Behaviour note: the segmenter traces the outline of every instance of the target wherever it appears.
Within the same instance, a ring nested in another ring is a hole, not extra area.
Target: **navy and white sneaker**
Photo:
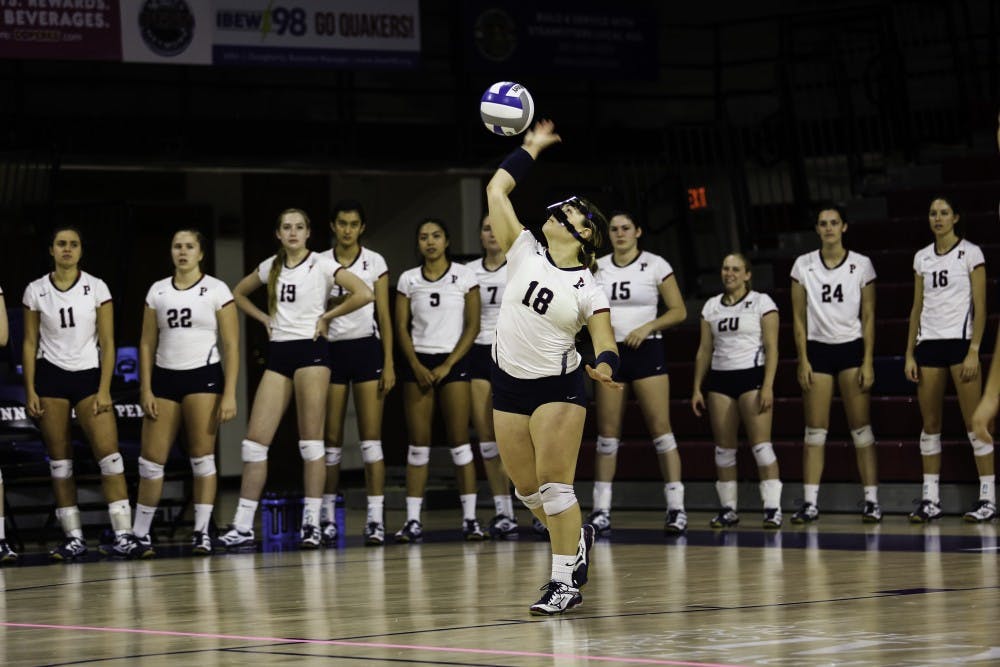
[[[385,542],[385,530],[382,523],[371,521],[366,524],[364,534],[365,546],[382,546]]]
[[[581,528],[581,534],[578,546],[578,550],[572,574],[572,579],[574,587],[578,589],[582,588],[588,581],[590,557],[590,553],[595,541],[596,533],[592,525],[588,524],[584,524]]]
[[[541,598],[529,608],[531,614],[548,616],[560,614],[581,604],[583,599],[579,589],[553,580],[542,586],[540,590],[546,591]]]
[[[686,530],[688,521],[686,511],[683,509],[668,510],[665,518],[664,531],[666,535],[676,535],[683,534]]]
[[[234,525],[230,525],[226,531],[219,536],[219,541],[222,546],[228,550],[239,550],[251,548],[255,547],[255,536],[252,528],[245,532],[239,531]]]
[[[605,510],[595,510],[589,514],[585,522],[593,527],[597,536],[603,536],[611,531],[610,513]]]
[[[339,531],[336,522],[332,521],[323,521],[320,526],[321,540],[323,547],[336,547]]]
[[[981,523],[993,520],[997,515],[996,504],[986,499],[979,499],[971,511],[965,513],[963,517],[965,522],[972,523]]]
[[[865,501],[862,511],[862,519],[864,523],[879,523],[882,519],[882,512],[878,503],[869,501]]]
[[[739,517],[736,511],[729,507],[722,507],[716,516],[711,519],[710,524],[711,528],[726,528],[734,526],[739,523]]]
[[[196,555],[207,556],[212,554],[214,550],[214,546],[211,537],[208,532],[198,531],[192,532],[192,554]]]
[[[49,552],[50,559],[58,561],[70,562],[78,559],[86,555],[88,549],[86,543],[82,538],[70,536],[65,538],[63,543]]]
[[[509,517],[503,514],[498,514],[489,522],[488,532],[490,537],[494,539],[501,539],[516,538],[518,534],[518,525],[516,517]]]
[[[148,534],[142,537],[132,535],[132,539],[128,558],[139,559],[150,559],[156,557],[156,552],[151,540],[151,536]]]
[[[321,541],[320,528],[312,524],[302,524],[300,531],[299,548],[305,550],[310,550],[319,548]]]
[[[17,561],[19,557],[6,540],[0,540],[0,563],[13,563]]]
[[[482,541],[486,536],[477,520],[475,519],[468,519],[463,521],[463,525],[462,530],[465,541]]]
[[[943,513],[939,502],[935,502],[928,499],[922,499],[915,510],[908,515],[910,523],[918,524],[929,523],[941,517]]]
[[[818,520],[820,515],[818,508],[815,504],[807,502],[803,502],[801,506],[792,516],[791,520],[793,524],[803,524],[812,523]]]
[[[776,507],[774,508],[765,508],[764,510],[763,527],[767,529],[777,529],[781,527],[783,518],[780,507]]]
[[[403,527],[395,533],[394,538],[397,543],[409,543],[420,542],[422,539],[422,523],[418,520],[411,519],[407,521]]]
[[[143,549],[136,537],[130,533],[122,533],[120,534],[115,534],[113,540],[110,544],[100,544],[98,550],[101,555],[109,558],[128,559],[138,558]]]

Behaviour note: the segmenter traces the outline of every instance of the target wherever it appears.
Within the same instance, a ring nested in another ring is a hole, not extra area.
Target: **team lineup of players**
[[[337,543],[335,510],[348,391],[354,394],[367,493],[366,545],[384,545],[383,401],[400,379],[408,434],[406,520],[392,538],[405,544],[422,538],[421,510],[430,456],[432,415],[440,409],[460,492],[463,534],[467,540],[501,539],[519,531],[510,487],[533,513],[536,532],[551,534],[553,577],[532,613],[557,614],[579,604],[593,539],[611,528],[612,487],[627,390],[636,396],[663,474],[667,533],[683,533],[687,528],[681,461],[669,419],[670,386],[662,332],[686,320],[687,312],[671,266],[664,258],[641,249],[642,226],[625,211],[605,218],[591,202],[575,197],[551,206],[544,224],[518,220],[508,196],[542,151],[561,140],[550,122],[541,120],[499,169],[487,188],[489,211],[481,226],[482,257],[464,265],[449,260],[446,223],[429,217],[417,227],[416,243],[423,262],[398,276],[394,313],[390,313],[389,270],[382,255],[361,244],[367,221],[359,201],[341,201],[331,211],[332,248],[320,253],[307,249],[312,227],[305,212],[292,208],[280,213],[275,230],[280,249],[232,288],[200,270],[206,241],[197,230],[179,229],[170,244],[175,273],[151,285],[146,298],[140,347],[140,400],[144,410],[137,505],[130,508],[110,394],[114,355],[112,297],[104,281],[80,269],[84,239],[72,228],[56,229],[49,246],[55,268],[24,289],[24,374],[27,410],[37,420],[47,449],[58,518],[66,539],[49,552],[53,560],[75,560],[88,552],[76,499],[69,425],[73,408],[99,465],[115,540],[101,552],[129,559],[156,555],[149,532],[162,489],[164,463],[182,425],[185,429],[194,479],[194,554],[253,546],[256,509],[266,482],[268,452],[283,413],[295,395],[305,495],[300,541],[304,549]],[[942,516],[939,492],[943,395],[949,375],[954,384],[979,474],[979,500],[963,518],[980,523],[996,518],[992,439],[985,427],[996,412],[1000,386],[996,354],[984,391],[978,353],[986,325],[986,265],[981,248],[956,234],[959,217],[948,198],[935,198],[928,208],[933,241],[914,255],[914,300],[906,349],[905,375],[916,384],[922,414],[923,499],[908,518],[922,524]],[[791,517],[793,524],[815,522],[830,408],[836,384],[842,396],[864,490],[863,521],[881,521],[874,442],[869,416],[873,373],[875,268],[869,258],[844,247],[847,220],[832,204],[816,212],[820,248],[799,256],[791,271],[793,327],[805,413],[803,502]],[[691,404],[697,415],[707,411],[714,442],[719,511],[710,524],[718,529],[738,524],[736,453],[741,422],[759,469],[764,527],[780,528],[782,485],[771,437],[779,314],[772,297],[752,289],[750,262],[737,252],[722,258],[722,292],[704,303]],[[215,441],[219,424],[235,417],[239,358],[237,309],[269,329],[268,363],[252,404],[241,455],[244,465],[239,501],[231,525],[215,541],[208,535],[216,491]],[[594,381],[597,438],[593,510],[582,523],[572,484],[587,403],[584,370],[573,340],[582,326],[588,326],[596,360],[586,371]],[[496,512],[485,529],[477,520],[474,453],[469,440],[470,421],[477,436]],[[0,504],[0,560],[18,559],[5,538]],[[261,311],[248,296],[265,287],[269,305]],[[392,361],[397,347],[406,361],[398,370]],[[602,244],[611,252],[597,259]]]

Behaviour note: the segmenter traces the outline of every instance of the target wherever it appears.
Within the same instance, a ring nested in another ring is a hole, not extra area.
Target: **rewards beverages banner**
[[[121,60],[121,36],[118,0],[0,0],[0,58],[24,59],[107,60]]]

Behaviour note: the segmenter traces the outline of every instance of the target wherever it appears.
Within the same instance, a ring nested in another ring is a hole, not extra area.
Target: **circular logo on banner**
[[[193,40],[195,24],[195,18],[186,0],[145,0],[138,17],[140,33],[144,42],[157,55],[168,57],[175,56],[186,50]]]
[[[496,62],[501,62],[510,58],[517,45],[517,27],[513,18],[506,12],[501,9],[491,8],[479,15],[475,21],[473,35],[477,49],[482,56],[488,60]]]

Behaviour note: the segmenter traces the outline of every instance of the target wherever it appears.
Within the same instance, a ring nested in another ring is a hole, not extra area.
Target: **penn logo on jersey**
[[[645,262],[641,262],[643,263],[640,263],[640,271],[644,271],[645,269],[648,265],[649,264]]]
[[[202,296],[207,293],[208,289],[207,287],[201,286],[199,292],[199,296]]]
[[[451,278],[451,283],[454,284],[457,282],[458,278],[458,276],[456,275],[452,275]]]
[[[584,277],[580,277],[577,282],[574,286],[577,289],[583,288],[585,286],[585,282],[583,278]]]
[[[88,295],[90,291],[90,286],[88,285],[84,285],[83,287],[83,291],[84,295]]]
[[[856,266],[855,264],[850,264],[849,267],[849,273],[853,274],[855,272]]]

